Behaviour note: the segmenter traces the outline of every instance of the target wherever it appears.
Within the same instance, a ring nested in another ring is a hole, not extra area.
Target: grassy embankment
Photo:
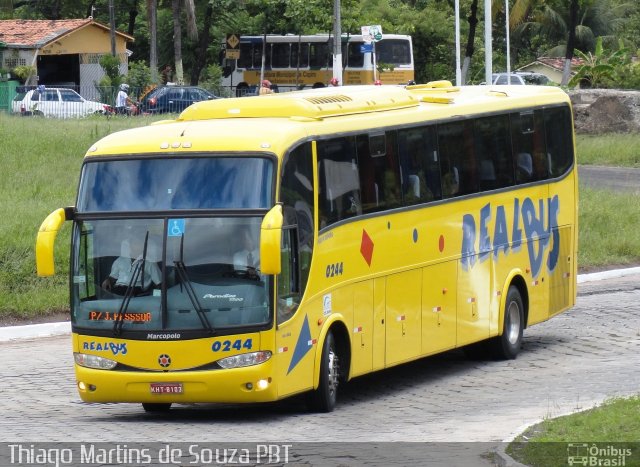
[[[568,456],[577,454],[590,456],[586,464],[576,465],[611,465],[640,466],[640,395],[625,399],[612,399],[593,409],[571,415],[546,420],[539,424],[531,427],[515,439],[507,448],[506,452],[519,462],[531,467],[545,467],[559,465],[567,465]],[[615,459],[616,463],[611,462]]]
[[[65,224],[56,242],[56,275],[51,278],[37,278],[35,272],[34,246],[37,230],[47,215],[57,208],[74,204],[82,159],[87,149],[98,139],[112,132],[149,123],[147,117],[123,118],[92,117],[87,119],[57,120],[53,119],[16,117],[0,112],[0,151],[2,163],[0,171],[0,211],[2,218],[0,225],[0,318],[11,315],[25,318],[68,309],[68,267],[70,232],[70,224]]]
[[[74,204],[81,160],[88,147],[98,139],[109,133],[130,127],[148,124],[150,120],[144,117],[107,119],[103,117],[67,121],[50,119],[12,117],[0,112],[0,141],[2,145],[2,170],[0,174],[0,210],[3,220],[0,226],[0,318],[12,315],[26,318],[68,309],[68,268],[70,224],[65,224],[57,240],[56,253],[57,275],[52,278],[37,278],[35,274],[34,246],[36,233],[42,221],[54,209]],[[608,265],[634,264],[640,261],[640,232],[637,228],[640,210],[635,196],[582,189],[580,196],[580,227],[579,264],[584,268],[602,267]],[[616,155],[616,165],[631,166],[638,165],[640,157],[640,135],[618,136],[578,137],[579,163],[606,164],[612,154]]]

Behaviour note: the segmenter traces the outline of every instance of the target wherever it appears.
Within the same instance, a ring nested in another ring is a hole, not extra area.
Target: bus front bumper
[[[238,403],[267,402],[277,400],[277,391],[274,382],[271,361],[248,367],[207,371],[141,372],[103,370],[93,369],[75,365],[75,369],[78,391],[82,400],[86,402],[183,403]]]

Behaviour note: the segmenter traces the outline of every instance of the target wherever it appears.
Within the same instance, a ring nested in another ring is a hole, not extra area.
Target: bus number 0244
[[[338,262],[340,263],[331,264],[327,265],[326,270],[326,276],[327,278],[336,276],[344,274],[343,273],[343,262]]]
[[[212,344],[212,351],[216,352],[220,351],[227,352],[233,349],[238,350],[242,350],[242,348],[248,349],[252,349],[252,339],[246,339],[244,342],[240,339],[236,339],[233,343],[229,340],[222,341],[217,341]]]

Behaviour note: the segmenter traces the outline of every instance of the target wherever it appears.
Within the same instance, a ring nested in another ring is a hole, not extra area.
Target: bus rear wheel
[[[329,412],[333,411],[336,405],[337,397],[337,392],[340,379],[340,367],[336,344],[332,333],[330,330],[324,342],[322,353],[320,372],[320,379],[318,387],[309,394],[307,401],[310,409],[317,412]]]
[[[150,413],[159,412],[168,412],[172,404],[170,403],[142,403],[142,406],[146,413],[147,412],[152,412]]]
[[[502,335],[493,338],[491,342],[491,349],[493,356],[499,359],[515,359],[519,352],[522,344],[524,325],[524,308],[522,299],[518,287],[511,285],[508,290],[504,313],[503,330]]]

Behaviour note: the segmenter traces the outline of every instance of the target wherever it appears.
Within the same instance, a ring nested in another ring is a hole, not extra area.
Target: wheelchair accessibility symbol
[[[178,237],[184,235],[185,227],[185,219],[171,219],[167,222],[169,222],[167,235],[170,237]]]

